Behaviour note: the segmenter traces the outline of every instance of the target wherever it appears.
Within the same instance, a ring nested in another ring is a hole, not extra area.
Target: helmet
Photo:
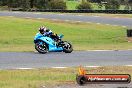
[[[44,34],[45,30],[46,32],[46,27],[42,26],[39,28],[39,32],[42,34]]]

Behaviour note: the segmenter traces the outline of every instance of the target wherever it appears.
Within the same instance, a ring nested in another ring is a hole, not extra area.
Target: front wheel
[[[65,41],[64,41],[63,45],[64,43],[63,47],[63,51],[66,53],[71,53],[73,51],[73,47],[72,46],[69,42]]]
[[[46,43],[42,41],[37,41],[35,44],[35,49],[40,53],[44,54],[48,52],[48,49]]]

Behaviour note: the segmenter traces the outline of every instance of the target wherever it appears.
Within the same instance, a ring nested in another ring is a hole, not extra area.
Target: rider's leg
[[[53,33],[50,37],[56,41],[56,42],[60,42],[61,40],[58,35]]]

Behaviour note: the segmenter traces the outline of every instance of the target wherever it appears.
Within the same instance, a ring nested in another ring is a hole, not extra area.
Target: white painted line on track
[[[7,16],[10,17],[15,17],[13,16]]]
[[[51,20],[55,20],[55,21],[59,19],[53,19]]]
[[[12,12],[15,13],[21,13],[19,12]]]
[[[66,21],[71,21],[69,20],[63,20]]]
[[[88,23],[93,23],[91,22],[85,22]]]
[[[82,15],[76,15],[79,16],[84,16]]]
[[[50,67],[53,68],[58,68],[60,69],[65,68],[69,68],[67,67]]]
[[[35,68],[26,68],[22,67],[20,68],[16,68],[6,69],[9,70],[28,70],[37,69]],[[56,69],[60,69],[71,68],[73,67],[49,67],[49,70],[51,68]],[[89,68],[93,68],[104,67],[102,66],[84,66],[83,67]],[[132,65],[120,65],[123,66],[127,66],[131,67]],[[7,70],[5,69],[0,69],[1,70]]]
[[[125,28],[128,26],[121,26]]]
[[[109,25],[111,24],[107,24],[105,25]]]
[[[35,53],[39,51],[35,50],[34,53],[35,51]]]
[[[124,65],[127,66],[132,66],[132,65]]]
[[[63,14],[57,14],[60,15],[65,15]]]
[[[46,88],[46,86],[42,86],[42,88]]]
[[[42,14],[40,13],[33,13],[36,14]]]
[[[24,18],[30,19],[32,17],[26,17]]]
[[[112,25],[115,26],[119,26],[117,25]]]
[[[77,22],[83,22],[81,21],[74,21]]]
[[[44,19],[42,18],[36,18],[39,19]]]
[[[102,66],[85,66],[83,67],[88,67],[93,68],[100,67]]]
[[[85,50],[88,51],[116,51],[114,50]]]
[[[114,18],[118,18],[120,17],[116,17]]]
[[[98,24],[102,24],[100,23],[95,23]]]
[[[22,70],[26,70],[35,69],[33,68],[16,68],[15,69]]]
[[[99,16],[92,16],[95,17],[101,17]]]

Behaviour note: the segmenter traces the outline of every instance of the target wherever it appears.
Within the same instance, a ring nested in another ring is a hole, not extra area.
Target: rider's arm
[[[52,35],[53,32],[49,29],[47,29],[45,33],[45,37],[46,36]]]

